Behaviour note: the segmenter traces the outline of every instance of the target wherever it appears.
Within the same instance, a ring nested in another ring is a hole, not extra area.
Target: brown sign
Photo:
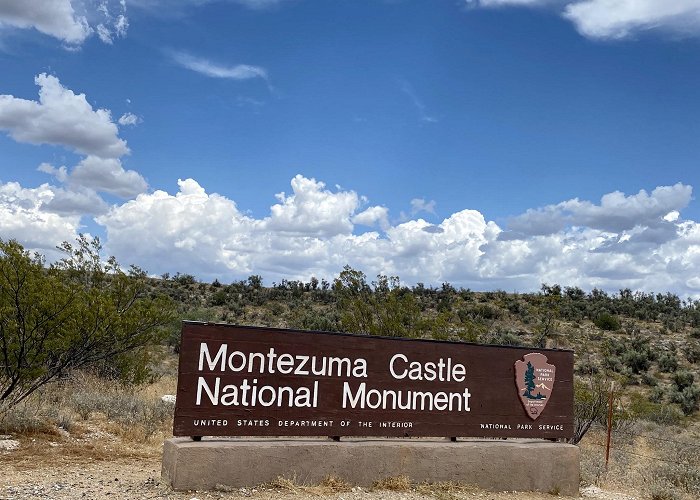
[[[464,343],[390,338],[186,322],[183,326],[174,427],[174,436],[416,436],[533,437],[560,438],[573,436],[573,351],[475,345]]]

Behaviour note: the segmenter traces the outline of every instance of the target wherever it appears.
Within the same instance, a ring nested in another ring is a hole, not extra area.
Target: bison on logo
[[[555,380],[556,367],[554,365],[547,363],[547,357],[540,353],[531,353],[524,356],[522,360],[515,361],[515,378],[516,386],[522,404],[528,416],[533,420],[537,419],[544,410],[548,402],[552,392]]]

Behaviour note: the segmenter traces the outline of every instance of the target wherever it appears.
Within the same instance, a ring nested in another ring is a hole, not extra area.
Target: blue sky
[[[367,272],[399,275],[408,283],[439,284],[446,281],[476,289],[536,290],[542,282],[617,290],[624,287],[700,296],[700,209],[694,197],[700,153],[700,1],[612,0],[220,0],[106,0],[0,0],[0,239],[14,238],[51,256],[55,245],[84,231],[102,237],[107,252],[156,274],[179,271],[227,281],[261,273],[266,281],[336,276],[346,263]]]

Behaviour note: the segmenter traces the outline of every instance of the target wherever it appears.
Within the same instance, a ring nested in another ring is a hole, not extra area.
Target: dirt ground
[[[351,500],[357,499],[378,500],[391,500],[479,498],[498,500],[513,499],[532,500],[553,499],[552,495],[544,493],[503,492],[499,493],[486,492],[468,486],[449,484],[427,485],[387,485],[396,489],[377,488],[367,489],[336,483],[311,486],[298,485],[283,479],[274,484],[244,489],[231,489],[206,492],[175,492],[160,479],[161,454],[158,444],[128,444],[106,433],[89,434],[85,437],[78,439],[63,436],[51,436],[21,437],[17,439],[19,446],[15,449],[0,451],[0,500],[51,499],[159,499],[186,500],[233,499],[248,498],[264,500],[271,499],[316,499],[321,498]],[[583,498],[631,500],[636,496],[588,487],[581,491]]]

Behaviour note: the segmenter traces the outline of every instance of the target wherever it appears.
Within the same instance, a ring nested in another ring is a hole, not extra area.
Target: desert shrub
[[[499,330],[497,331],[489,332],[479,338],[479,342],[485,344],[515,346],[522,346],[524,343],[522,339],[516,334],[512,332]]]
[[[658,384],[658,380],[652,375],[648,373],[643,373],[641,376],[641,382],[646,385],[652,387],[656,387]]]
[[[339,331],[339,319],[337,314],[333,311],[324,312],[322,311],[315,311],[311,309],[307,309],[300,313],[295,314],[290,322],[290,327],[307,330],[320,331]]]
[[[27,400],[26,400],[8,409],[0,414],[0,434],[21,434],[46,433],[51,432],[51,423],[46,417],[39,412],[38,408],[33,405],[28,404]]]
[[[629,350],[623,353],[621,361],[636,374],[647,371],[651,363],[647,350]]]
[[[694,383],[695,377],[693,373],[687,370],[680,370],[673,374],[672,379],[673,382],[678,389],[679,390],[689,387]]]
[[[681,421],[683,414],[674,406],[650,401],[645,399],[642,395],[634,393],[630,397],[630,401],[628,407],[628,412],[631,419],[635,420],[640,419],[664,425],[674,425]]]
[[[603,366],[607,369],[619,373],[623,371],[624,366],[620,358],[614,355],[609,355],[603,358]]]
[[[653,485],[649,485],[649,496],[650,500],[680,500],[680,496],[674,491],[674,487],[664,482],[655,481]]]
[[[98,239],[89,239],[81,235],[74,246],[66,242],[60,248],[66,257],[47,268],[41,255],[31,256],[17,241],[0,242],[0,330],[4,345],[0,352],[0,412],[17,404],[45,385],[72,369],[97,365],[106,360],[129,360],[134,368],[141,360],[137,355],[144,348],[158,344],[167,334],[162,327],[171,321],[173,310],[171,302],[163,296],[154,298],[151,294],[146,273],[135,266],[125,273],[113,257],[104,262],[100,256],[101,247]]]
[[[602,376],[598,375],[585,378],[576,378],[574,381],[574,436],[568,441],[573,444],[577,444],[585,435],[590,429],[593,424],[600,421],[605,416],[607,406],[609,390],[609,381]]]
[[[494,306],[487,304],[477,304],[466,309],[466,314],[470,316],[474,319],[489,320],[493,320],[498,319],[502,317],[502,311],[498,308]]]
[[[678,367],[678,360],[675,354],[670,352],[664,354],[660,356],[658,360],[659,370],[663,372],[675,372]]]
[[[173,405],[158,399],[147,399],[119,385],[94,379],[92,387],[88,386],[73,391],[68,401],[69,406],[84,419],[88,419],[93,412],[103,413],[108,419],[128,427],[137,427],[142,430],[144,438],[147,439],[155,433],[164,423],[172,418]]]
[[[186,286],[189,285],[193,285],[197,282],[194,276],[190,274],[182,274],[178,271],[175,276],[172,278],[177,284]]]
[[[609,331],[618,331],[621,327],[621,323],[617,317],[607,312],[603,312],[596,317],[594,321],[595,325],[602,330]]]
[[[337,298],[337,306],[340,319],[339,324],[343,331],[393,337],[422,337],[431,332],[431,320],[421,316],[421,308],[416,296],[409,288],[401,286],[398,276],[378,275],[376,281],[368,284],[364,273],[345,266],[339,277],[334,280],[333,290]]]
[[[685,347],[684,352],[685,356],[689,363],[694,364],[700,362],[700,343],[695,342],[689,344]]]
[[[588,357],[587,358],[578,360],[575,366],[575,373],[581,375],[593,375],[599,373],[599,368],[595,361]]]
[[[672,402],[678,404],[685,415],[690,415],[698,409],[698,405],[700,401],[700,386],[695,385],[691,385],[672,392],[670,398]]]
[[[659,386],[655,386],[652,390],[649,395],[649,400],[654,403],[659,403],[663,401],[664,400],[665,392],[663,388]]]
[[[228,299],[228,292],[224,289],[219,289],[211,295],[209,301],[212,306],[222,306],[226,304]]]
[[[694,498],[700,497],[700,448],[693,443],[687,443],[683,440],[676,440],[672,446],[665,447],[662,451],[666,460],[656,462],[656,467],[651,471],[654,476],[672,486],[673,490],[687,494]]]

